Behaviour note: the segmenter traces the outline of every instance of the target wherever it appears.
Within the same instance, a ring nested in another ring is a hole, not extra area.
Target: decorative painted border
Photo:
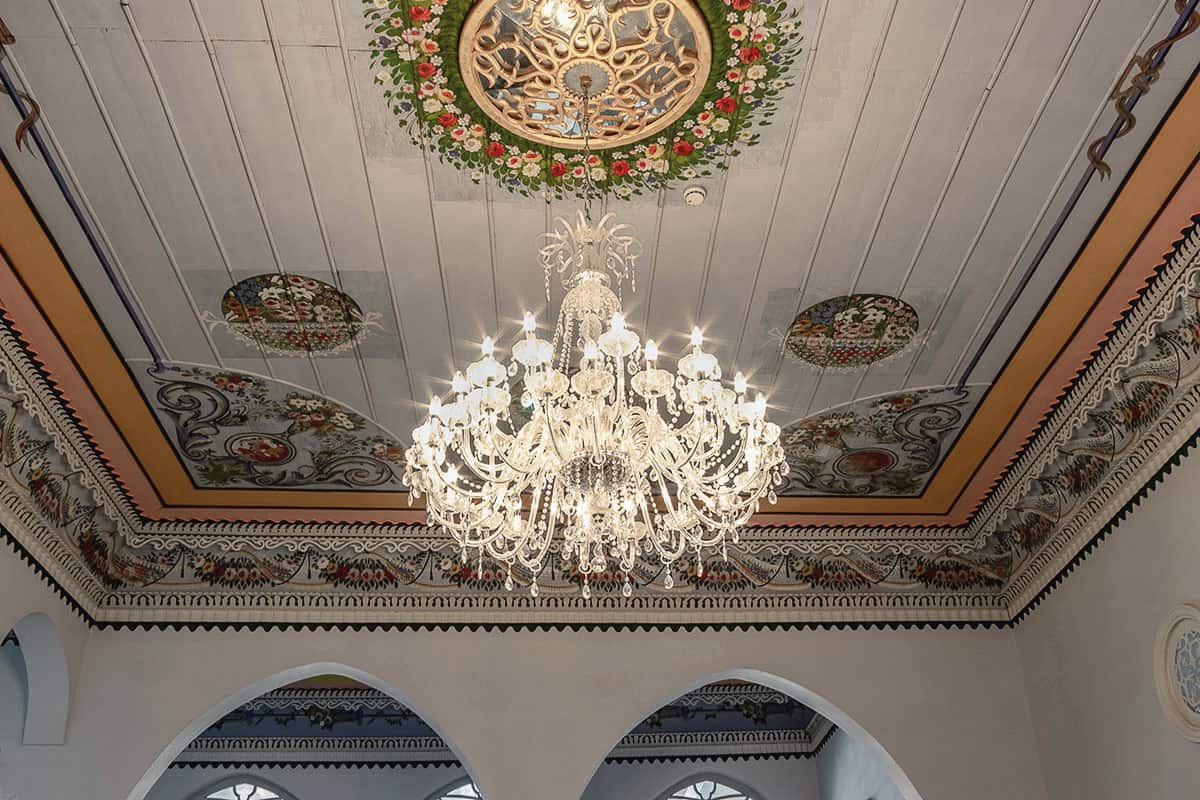
[[[374,761],[432,761],[438,763],[455,760],[452,752],[438,736],[355,737],[295,736],[231,737],[199,737],[177,756],[176,762],[265,763],[362,763]],[[750,756],[810,755],[833,729],[826,721],[815,738],[808,730],[751,730],[628,734],[614,747],[606,761],[632,761],[666,759],[699,759]]]

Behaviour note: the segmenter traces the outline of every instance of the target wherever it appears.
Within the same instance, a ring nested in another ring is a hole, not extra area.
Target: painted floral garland
[[[511,191],[526,195],[543,194],[559,197],[581,193],[588,173],[599,189],[622,198],[711,174],[711,168],[739,154],[741,146],[757,144],[760,135],[752,129],[770,122],[783,91],[793,83],[789,72],[801,53],[800,14],[783,0],[695,0],[710,28],[714,54],[712,71],[700,96],[680,120],[660,134],[634,144],[591,154],[586,161],[583,153],[534,142],[496,125],[476,104],[463,81],[457,59],[459,29],[474,0],[365,0],[376,79],[396,116],[404,122],[414,142],[438,153],[441,160],[466,170],[477,184],[488,177]]]

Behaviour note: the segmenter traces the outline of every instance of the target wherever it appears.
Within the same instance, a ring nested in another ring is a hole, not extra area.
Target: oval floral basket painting
[[[416,142],[480,182],[486,178],[519,194],[579,195],[589,178],[600,191],[626,197],[707,175],[759,139],[756,128],[770,122],[802,49],[798,11],[778,0],[365,0],[376,80],[394,114]],[[591,155],[583,152],[585,120]]]

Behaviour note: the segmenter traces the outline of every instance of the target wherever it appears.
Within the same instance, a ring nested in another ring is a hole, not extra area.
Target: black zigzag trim
[[[98,622],[75,598],[71,593],[56,580],[7,528],[0,524],[0,537],[15,553],[20,559],[30,565],[39,578],[51,588],[55,594],[59,595],[69,607],[79,615],[89,627],[94,628],[98,627]]]

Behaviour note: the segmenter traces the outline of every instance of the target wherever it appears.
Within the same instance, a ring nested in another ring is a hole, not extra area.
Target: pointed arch
[[[33,612],[23,617],[13,626],[12,631],[19,644],[26,669],[27,699],[22,742],[26,745],[62,745],[65,740],[70,702],[70,676],[66,652],[56,624],[50,616],[42,612]]]
[[[893,757],[871,734],[831,701],[791,680],[755,668],[733,668],[698,678],[664,696],[659,697],[652,706],[643,710],[640,720],[683,695],[696,690],[708,684],[725,680],[740,680],[759,684],[787,695],[812,709],[830,721],[869,755],[877,760],[881,770],[894,784],[903,800],[922,800],[921,795]],[[603,756],[592,767],[592,781],[604,760]],[[635,719],[629,728],[637,724]],[[612,742],[612,748],[620,741]]]
[[[719,773],[706,771],[692,775],[676,782],[658,796],[657,800],[767,800],[761,794],[742,783]]]
[[[208,784],[190,796],[189,800],[300,800],[293,793],[268,780],[252,774],[240,773],[225,776]],[[252,787],[252,791],[245,791],[243,787]]]
[[[409,695],[368,672],[338,662],[315,662],[305,665],[286,669],[252,683],[212,705],[183,729],[160,753],[129,793],[128,800],[143,800],[170,765],[196,737],[230,712],[265,693],[304,679],[327,675],[336,675],[349,678],[391,696],[416,713],[442,740],[453,753],[468,775],[468,780],[475,784],[475,777],[468,762],[451,737],[446,734],[438,721],[427,714],[419,701],[414,701]]]

